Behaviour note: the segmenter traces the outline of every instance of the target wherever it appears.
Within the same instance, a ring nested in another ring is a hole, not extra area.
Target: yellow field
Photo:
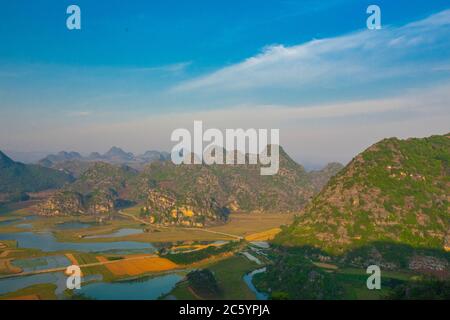
[[[170,270],[178,268],[179,266],[173,262],[167,259],[155,256],[142,256],[142,258],[128,259],[114,261],[113,263],[108,263],[103,265],[108,269],[116,276],[134,276],[139,275],[150,272],[158,272]],[[106,258],[101,256],[97,256],[98,262],[109,262]]]
[[[223,253],[216,255],[210,257],[193,263],[188,265],[183,265],[183,267],[188,268],[199,268],[207,266],[219,261],[223,260],[230,257],[234,255],[234,253],[232,252],[226,252],[224,253]]]
[[[252,234],[262,232],[271,229],[280,227],[282,225],[290,224],[293,220],[295,214],[289,213],[237,213],[235,214],[231,214],[229,220],[226,224],[219,226],[209,228],[210,230],[223,232],[243,236],[245,237]]]
[[[170,249],[174,251],[176,251],[185,249],[187,250],[182,252],[195,251],[205,249],[212,246],[217,247],[224,245],[225,244],[219,243],[212,243],[210,244],[203,244],[205,245],[199,244],[191,244],[193,245],[188,244],[184,245],[172,246]]]
[[[253,234],[280,227],[282,225],[290,224],[293,220],[295,214],[289,213],[234,213],[230,215],[228,222],[222,225],[203,228],[213,231],[227,233],[233,235],[246,237]],[[166,242],[187,241],[205,241],[228,240],[234,240],[229,236],[210,233],[199,230],[188,230],[176,227],[169,227],[167,228],[160,228],[158,232],[151,232],[127,236],[126,240],[150,242]]]
[[[245,236],[245,240],[250,241],[266,241],[271,240],[282,230],[279,228],[273,228],[268,230],[252,234]]]

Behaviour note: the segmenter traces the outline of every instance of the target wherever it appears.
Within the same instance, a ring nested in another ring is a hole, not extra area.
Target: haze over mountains
[[[141,168],[144,164],[156,161],[162,161],[170,159],[170,154],[167,152],[162,152],[151,150],[137,156],[130,152],[126,152],[120,148],[113,146],[110,150],[103,154],[103,155],[97,152],[93,152],[87,156],[83,156],[77,152],[70,152],[62,151],[56,154],[50,155],[38,161],[38,164],[46,167],[59,168],[64,168],[64,164],[76,161],[92,162],[101,161],[116,164],[126,164],[134,167]]]

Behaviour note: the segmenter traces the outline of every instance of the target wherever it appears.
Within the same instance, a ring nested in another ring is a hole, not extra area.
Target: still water
[[[103,282],[99,283],[92,283],[82,287],[77,293],[80,293],[89,298],[100,300],[154,300],[171,291],[175,286],[183,277],[177,274],[169,274],[167,275],[150,278],[146,278],[130,281],[126,281],[107,283]]]
[[[30,248],[39,249],[47,252],[69,250],[87,252],[112,252],[120,254],[130,253],[151,253],[155,251],[155,247],[149,243],[130,241],[102,242],[77,243],[65,242],[58,242],[51,232],[42,232],[38,233],[30,232],[22,232],[20,233],[8,233],[0,234],[0,240],[17,240],[19,248]]]

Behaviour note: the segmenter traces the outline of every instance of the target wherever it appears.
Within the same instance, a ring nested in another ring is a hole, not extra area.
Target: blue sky
[[[446,1],[370,1],[348,0],[312,1],[126,1],[30,1],[16,0],[2,3],[0,13],[0,149],[20,151],[54,151],[68,149],[84,152],[105,150],[113,144],[138,153],[150,148],[171,149],[170,131],[180,126],[190,127],[194,118],[216,127],[272,127],[281,129],[281,142],[297,161],[319,165],[332,160],[347,161],[355,154],[386,135],[419,136],[449,131],[447,92],[450,74],[450,4]],[[72,3],[81,7],[82,30],[70,31],[65,27],[66,9]],[[369,4],[379,4],[382,14],[382,30],[366,30],[366,9]]]

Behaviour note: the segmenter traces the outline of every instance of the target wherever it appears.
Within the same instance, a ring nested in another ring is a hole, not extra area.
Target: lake
[[[41,284],[55,284],[56,286],[55,295],[59,298],[66,298],[63,294],[67,287],[66,285],[67,277],[63,272],[56,272],[52,273],[49,273],[32,275],[28,276],[0,279],[0,295],[6,294],[12,292],[14,292],[26,288],[30,286]],[[94,281],[102,281],[102,275],[89,275],[82,278],[82,286],[83,282]]]
[[[56,256],[49,256],[34,258],[14,259],[12,263],[13,265],[21,268],[25,272],[35,271],[39,270],[50,269],[69,266],[72,264],[67,257],[62,255]]]
[[[12,219],[8,220],[0,221],[0,226],[6,226],[11,225],[17,222],[22,221],[22,219],[19,219],[15,218],[17,219]]]
[[[133,253],[152,253],[157,249],[150,243],[131,241],[99,242],[86,242],[80,243],[62,242],[58,242],[51,232],[41,232],[37,233],[31,232],[21,232],[19,233],[0,233],[0,240],[17,240],[19,248],[28,248],[39,249],[46,252],[61,251],[66,251],[99,252],[108,252],[120,254]]]
[[[51,273],[39,274],[21,277],[17,277],[2,279],[0,279],[0,294],[4,294],[22,289],[33,285],[49,283],[54,284],[58,287],[55,292],[58,295],[62,293],[66,288],[66,281],[67,277],[61,272],[57,272],[55,273]]]
[[[89,298],[100,300],[154,300],[171,291],[175,287],[176,283],[183,279],[183,277],[177,274],[170,274],[161,276],[149,278],[143,278],[131,281],[126,281],[107,283],[103,282],[90,284],[81,287],[81,289],[76,291],[76,293],[80,293]]]

